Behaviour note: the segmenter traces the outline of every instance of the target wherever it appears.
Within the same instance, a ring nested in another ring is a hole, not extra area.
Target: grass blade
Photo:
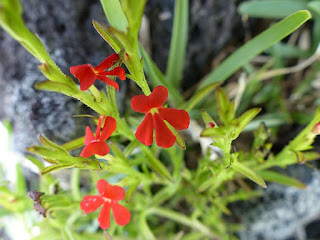
[[[173,87],[179,87],[183,72],[187,41],[188,39],[188,22],[189,0],[176,0],[175,3],[174,18],[172,34],[171,39],[170,48],[166,73],[167,80],[175,86]]]

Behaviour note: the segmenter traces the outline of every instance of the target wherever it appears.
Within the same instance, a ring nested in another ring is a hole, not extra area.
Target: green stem
[[[81,200],[80,187],[80,169],[76,168],[73,168],[72,171],[71,181],[72,191],[73,198],[75,201],[79,201]]]
[[[114,113],[116,118],[120,117],[119,116],[119,111],[117,105],[115,93],[115,88],[108,86],[107,87],[107,92],[111,102],[111,104],[113,108],[113,113]]]

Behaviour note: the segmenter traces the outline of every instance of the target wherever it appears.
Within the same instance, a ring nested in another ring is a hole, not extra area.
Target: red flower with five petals
[[[116,88],[119,92],[119,85],[114,81],[107,77],[108,76],[117,76],[122,80],[126,80],[124,68],[120,67],[116,67],[109,71],[104,70],[111,68],[119,59],[118,55],[116,54],[112,54],[112,55],[108,57],[101,63],[96,67],[94,67],[90,64],[79,65],[70,67],[70,71],[80,82],[80,89],[83,91],[87,90],[90,86],[94,84],[95,80],[98,79],[106,83],[106,84]]]
[[[176,137],[166,125],[165,121],[169,123],[173,127],[178,130],[186,129],[189,127],[190,119],[189,115],[186,111],[182,110],[167,108],[162,107],[168,97],[168,93],[167,89],[163,86],[157,86],[154,90],[149,96],[141,95],[134,96],[131,100],[131,106],[134,111],[146,114],[145,118],[138,128],[135,135],[138,140],[142,143],[148,146],[152,144],[153,140],[153,128],[155,128],[156,141],[157,145],[161,147],[168,148],[172,146],[176,141]]]
[[[81,156],[87,158],[91,157],[92,155],[97,154],[103,156],[107,155],[110,151],[109,147],[108,146],[105,141],[109,138],[116,129],[117,124],[115,119],[111,117],[107,117],[104,124],[102,131],[101,130],[101,128],[102,122],[105,117],[106,116],[100,116],[99,118],[95,136],[93,136],[93,134],[89,126],[87,126],[86,131],[85,140],[84,142],[86,146],[85,146],[80,155]]]
[[[105,180],[102,179],[97,182],[97,188],[100,195],[90,195],[84,196],[84,198],[80,204],[81,209],[86,213],[90,213],[98,209],[102,205],[103,205],[98,218],[99,226],[103,229],[107,229],[110,225],[110,208],[112,209],[113,215],[115,220],[118,225],[123,226],[129,223],[131,215],[129,211],[123,206],[118,204],[118,200],[119,201],[125,198],[125,192],[124,188],[115,185],[111,185]]]

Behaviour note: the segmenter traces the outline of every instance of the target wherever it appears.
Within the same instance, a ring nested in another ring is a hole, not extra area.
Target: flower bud
[[[319,122],[313,127],[312,132],[313,133],[317,135],[319,135],[320,133],[320,122]]]

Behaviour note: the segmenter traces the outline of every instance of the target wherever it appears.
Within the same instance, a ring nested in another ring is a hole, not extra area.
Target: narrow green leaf
[[[176,142],[179,147],[184,150],[186,150],[186,146],[183,138],[179,131],[178,131],[168,123],[165,121],[166,126],[168,127],[175,136],[176,138]]]
[[[156,239],[147,223],[146,218],[146,216],[144,212],[141,212],[139,216],[139,229],[143,238],[143,239],[154,240]]]
[[[132,177],[129,178],[133,180],[132,182],[131,180],[131,184],[128,188],[126,192],[125,201],[128,202],[129,202],[133,194],[136,190],[138,186],[140,183],[140,181]]]
[[[254,182],[261,186],[265,188],[267,187],[265,182],[264,181],[258,174],[248,167],[238,162],[233,162],[230,166],[232,169],[243,174],[244,175]]]
[[[201,89],[201,90],[196,91],[192,98],[187,102],[183,108],[188,112],[192,110],[194,106],[210,93],[217,88],[220,84],[221,83],[214,82],[216,83],[212,83],[202,88]]]
[[[236,118],[236,127],[232,137],[233,140],[237,138],[243,130],[254,117],[258,115],[258,113],[262,110],[259,108],[254,108],[252,109],[251,109],[242,114],[237,120]]]
[[[38,146],[30,146],[32,147],[28,147],[27,150],[28,151],[32,153],[40,156],[46,159],[54,160],[57,159],[61,160],[65,159],[70,156],[67,152],[58,150],[52,150],[46,147]]]
[[[219,237],[214,233],[206,226],[201,222],[196,219],[193,219],[182,214],[178,212],[160,207],[156,207],[148,209],[148,214],[154,214],[171,220],[181,224],[189,227],[196,231],[200,231],[203,234],[211,239],[219,239]]]
[[[78,138],[69,142],[62,144],[61,147],[62,147],[68,151],[71,151],[78,148],[82,147],[84,144],[84,137],[85,139],[84,135],[83,137]]]
[[[74,89],[69,86],[65,84],[56,82],[48,81],[43,81],[35,84],[34,87],[38,90],[46,90],[63,93],[64,94],[70,96],[74,96],[78,93],[77,89]]]
[[[67,165],[59,164],[54,164],[56,165],[52,165],[43,169],[42,174],[43,175],[49,173],[53,171],[59,170],[67,168],[69,168],[73,167],[74,164]]]
[[[66,149],[53,142],[47,138],[41,135],[39,135],[38,138],[41,143],[45,146],[53,150],[63,151],[64,152],[68,153]]]
[[[213,126],[209,126],[212,127],[217,126],[217,125],[210,115],[206,112],[208,111],[202,110],[201,109],[202,118],[206,126],[207,126],[211,123],[215,125]]]
[[[118,54],[123,47],[122,45],[116,37],[110,32],[106,26],[101,23],[97,21],[93,20],[92,22],[94,27],[96,30],[100,35],[113,49]],[[102,1],[104,0],[100,0]]]
[[[307,6],[309,9],[313,11],[319,15],[320,15],[320,2],[318,1],[312,1],[308,3]]]
[[[289,16],[276,24],[275,24],[251,40],[241,47],[224,61],[221,65],[207,76],[200,86],[199,90],[196,93],[188,102],[194,102],[194,104],[188,106],[189,111],[201,100],[205,98],[213,89],[210,90],[203,93],[199,98],[198,93],[204,90],[208,86],[213,83],[223,82],[240,68],[245,65],[253,58],[274,44],[287,36],[312,17],[308,11],[299,11]],[[194,100],[198,97],[197,101]]]
[[[303,0],[262,0],[258,1],[248,1],[241,3],[238,9],[239,13],[243,15],[248,15],[249,17],[272,18],[283,18],[288,16],[300,10],[304,10],[307,9],[307,2]]]
[[[119,159],[117,160],[120,160],[125,164],[129,166],[130,166],[130,163],[126,156],[124,154],[119,147],[115,144],[111,142],[110,141],[109,145],[111,149],[113,154]]]
[[[121,6],[126,17],[129,25],[129,31],[131,36],[135,39],[137,39],[138,35],[138,31],[139,31],[146,2],[146,0],[120,0]]]
[[[37,166],[40,172],[44,169],[44,165],[43,162],[36,157],[29,155],[28,155],[25,157],[33,163],[33,164]]]
[[[148,147],[144,145],[142,145],[140,146],[143,153],[145,154],[146,158],[147,161],[151,168],[157,172],[163,177],[172,182],[173,180],[173,179],[170,173],[166,167],[164,166],[160,160],[156,158]]]
[[[181,95],[177,89],[177,88],[173,87],[172,83],[167,81],[166,77],[165,77],[156,65],[152,60],[141,44],[139,44],[139,50],[144,60],[144,69],[151,83],[154,88],[159,85],[165,86],[168,90],[169,94],[168,99],[169,97],[169,101],[173,102],[175,106],[183,104],[184,101]]]
[[[170,47],[166,72],[166,77],[168,81],[172,83],[174,87],[179,88],[182,77],[183,72],[186,49],[188,37],[188,21],[189,15],[188,17],[189,7],[189,0],[176,0],[175,3],[174,16],[172,34],[171,38]]]
[[[300,181],[294,178],[284,175],[280,173],[269,170],[265,170],[263,171],[259,171],[258,173],[263,179],[267,181],[274,182],[285,185],[303,189],[306,188],[306,185]]]
[[[119,30],[119,31],[126,32],[129,25],[126,17],[123,11],[119,0],[100,0],[101,3],[105,14],[107,18],[110,25],[115,28]]]
[[[214,137],[218,136],[220,137],[225,135],[226,131],[226,129],[222,127],[217,128],[217,127],[213,128],[208,128],[203,130],[200,136],[203,137]]]
[[[26,183],[23,172],[22,168],[20,164],[17,164],[16,167],[17,180],[17,184],[16,193],[19,195],[25,195],[27,191]]]
[[[226,125],[232,121],[235,117],[235,107],[233,102],[229,101],[228,97],[222,88],[217,88],[217,92],[216,93],[219,111],[219,113],[218,114],[221,121],[222,122]]]

